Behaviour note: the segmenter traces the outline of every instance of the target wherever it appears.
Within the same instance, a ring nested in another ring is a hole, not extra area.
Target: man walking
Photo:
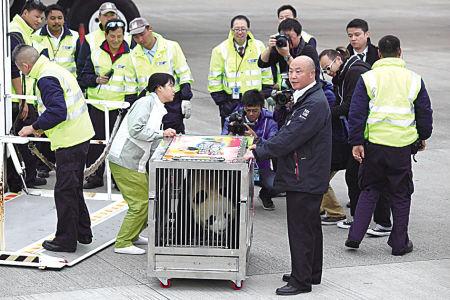
[[[392,255],[403,255],[413,250],[413,245],[408,235],[408,228],[411,199],[413,188],[411,161],[411,153],[425,148],[425,140],[431,136],[432,130],[432,112],[430,100],[423,81],[420,76],[406,68],[405,63],[401,58],[400,40],[396,36],[389,35],[382,38],[378,44],[381,59],[374,63],[372,70],[363,74],[356,87],[351,102],[349,117],[349,141],[353,148],[352,153],[354,158],[360,163],[359,179],[361,191],[353,222],[345,246],[352,248],[358,248],[368,228],[376,203],[382,193],[390,199],[393,218],[393,226],[388,242],[392,249]]]

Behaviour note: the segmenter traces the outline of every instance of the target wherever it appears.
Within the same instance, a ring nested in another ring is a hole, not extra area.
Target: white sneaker
[[[140,235],[139,235],[138,239],[133,242],[134,245],[148,245],[148,238],[144,237]]]
[[[353,222],[353,220],[351,219],[348,219],[341,221],[336,224],[338,228],[345,229],[349,229],[351,226]]]
[[[392,228],[393,227],[385,227],[378,224],[376,224],[376,226],[367,230],[367,234],[371,236],[381,237],[385,236],[389,236],[391,232]]]
[[[118,248],[114,248],[114,252],[117,253],[122,254],[139,255],[145,254],[146,251],[143,249],[139,248],[135,246],[128,246],[130,247]]]

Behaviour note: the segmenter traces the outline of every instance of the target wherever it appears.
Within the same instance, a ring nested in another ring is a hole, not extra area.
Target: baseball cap
[[[109,2],[105,2],[99,7],[99,11],[100,15],[103,15],[109,12],[112,12],[117,14],[117,8],[114,3]]]
[[[149,24],[147,20],[141,17],[139,17],[132,20],[129,25],[130,34],[133,35],[142,33],[145,30],[146,26],[149,26]]]

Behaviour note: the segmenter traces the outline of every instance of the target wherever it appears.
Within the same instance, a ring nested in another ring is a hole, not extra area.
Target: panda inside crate
[[[161,201],[157,201],[158,223],[156,231],[156,240],[157,246],[176,246],[239,249],[239,219],[240,214],[239,201],[241,180],[239,171],[205,170],[185,170],[171,171],[167,169],[162,169],[159,178],[170,179],[157,185],[159,189],[158,194]]]

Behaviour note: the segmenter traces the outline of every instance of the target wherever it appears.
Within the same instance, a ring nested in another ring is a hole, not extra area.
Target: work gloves
[[[184,118],[189,119],[191,116],[191,111],[192,109],[191,102],[187,100],[182,100],[181,103],[181,109],[182,113],[184,116]]]

